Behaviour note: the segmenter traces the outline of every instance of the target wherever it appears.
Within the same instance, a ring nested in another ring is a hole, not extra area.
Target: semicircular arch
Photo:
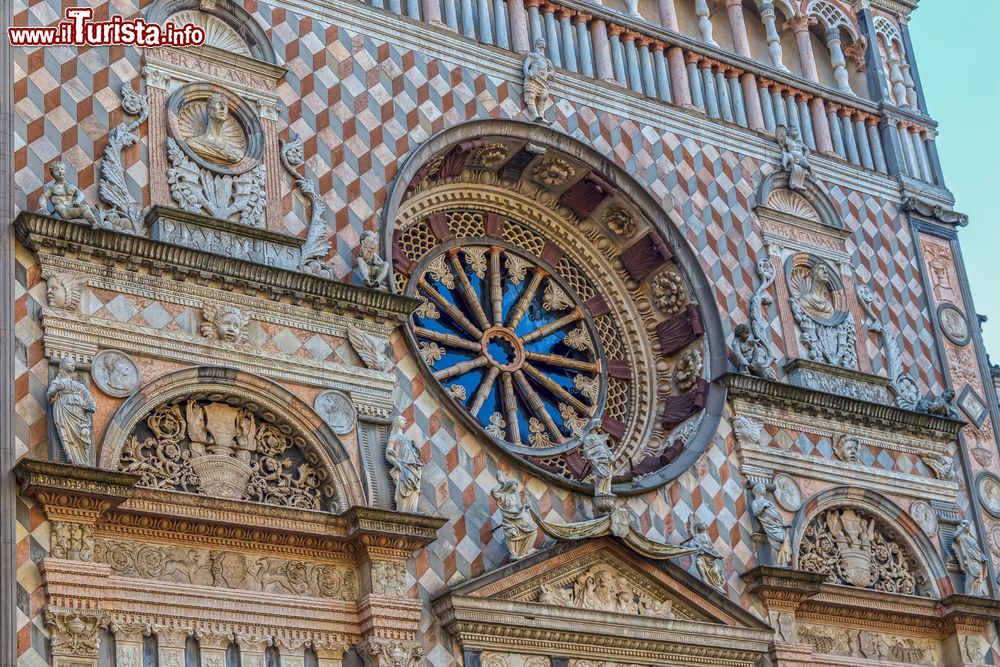
[[[301,450],[302,460],[291,461],[298,468],[295,481],[301,481],[304,474],[316,474],[316,494],[307,486],[305,494],[297,493],[297,499],[316,500],[314,508],[341,514],[351,507],[367,505],[366,492],[345,448],[337,436],[314,410],[289,391],[268,379],[229,367],[199,366],[171,372],[154,379],[122,403],[110,421],[98,454],[99,468],[118,469],[127,444],[137,432],[147,428],[146,422],[157,410],[168,406],[183,424],[180,402],[195,401],[204,407],[204,401],[227,406],[224,416],[236,419],[236,425],[227,425],[226,435],[232,434],[236,444],[251,431],[260,444],[257,449],[280,463],[277,451],[283,447]],[[270,503],[302,507],[307,506],[293,498],[285,501],[262,488]],[[178,445],[184,436],[179,433],[176,437],[168,438]],[[210,444],[206,453],[220,457]],[[229,451],[229,457],[240,458],[237,451]],[[278,471],[264,469],[264,476]],[[179,426],[173,431],[184,432],[186,428]],[[213,432],[210,424],[208,429],[210,442]],[[254,465],[261,465],[260,461],[249,461]]]
[[[791,526],[792,536],[793,567],[803,569],[800,561],[804,538],[808,529],[816,519],[828,512],[849,509],[871,516],[890,537],[901,542],[906,555],[916,564],[923,592],[917,594],[939,599],[954,592],[946,567],[933,544],[918,526],[916,521],[889,499],[871,490],[859,493],[857,489],[845,487],[836,487],[817,494],[804,503],[796,513]]]

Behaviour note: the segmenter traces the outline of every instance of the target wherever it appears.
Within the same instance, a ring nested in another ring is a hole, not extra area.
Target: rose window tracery
[[[416,279],[414,293],[437,308],[418,312],[413,316],[413,331],[422,359],[432,371],[435,379],[449,387],[449,392],[486,431],[515,450],[541,457],[557,454],[574,446],[576,433],[598,424],[607,383],[600,339],[578,294],[544,260],[498,240],[437,247],[422,262],[424,269]]]
[[[590,433],[605,440],[613,458],[612,490],[617,494],[639,493],[668,481],[688,467],[713,433],[719,414],[704,419],[713,357],[696,289],[688,272],[695,258],[675,251],[681,237],[668,241],[645,213],[578,156],[539,145],[539,129],[531,127],[531,140],[487,135],[412,159],[420,163],[398,181],[402,197],[386,206],[393,226],[385,235],[385,254],[393,258],[395,290],[418,300],[408,331],[410,343],[427,380],[465,425],[549,481],[593,494],[598,473],[581,446]]]

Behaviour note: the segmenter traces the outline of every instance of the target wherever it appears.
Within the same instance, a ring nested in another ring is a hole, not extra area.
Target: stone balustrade
[[[805,32],[808,22],[798,16],[785,27],[796,32],[805,79],[792,74],[783,66],[777,43],[767,64],[751,59],[742,39],[736,39],[737,54],[710,43],[595,4],[568,0],[404,0],[375,0],[372,5],[453,31],[469,39],[521,53],[528,51],[538,38],[545,39],[547,55],[557,68],[612,84],[640,95],[703,114],[711,119],[770,135],[780,126],[796,127],[806,144],[815,151],[866,169],[893,176],[900,174],[922,182],[942,185],[934,146],[935,124],[922,114],[903,111],[886,116],[881,105],[853,94],[845,84],[835,89],[816,82],[814,61]],[[835,49],[834,63],[842,67],[842,55]],[[673,18],[668,10],[661,20],[669,26]],[[740,22],[734,21],[734,34],[741,35]],[[770,33],[774,26],[765,18]]]

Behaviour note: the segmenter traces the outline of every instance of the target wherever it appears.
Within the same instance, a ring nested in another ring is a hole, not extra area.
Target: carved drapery
[[[827,575],[827,582],[908,595],[928,595],[927,578],[919,564],[899,537],[898,532],[868,513],[851,508],[839,508],[823,511],[810,521],[801,538],[798,553],[798,569]]]
[[[573,580],[559,584],[543,584],[538,601],[543,604],[547,604],[564,607],[664,618],[672,618],[671,601],[654,599],[645,591],[639,589],[631,582],[608,564],[599,564],[593,566]]]

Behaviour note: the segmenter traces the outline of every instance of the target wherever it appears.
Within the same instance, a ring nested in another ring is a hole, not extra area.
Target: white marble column
[[[834,72],[834,77],[837,89],[846,94],[853,95],[854,92],[850,85],[849,76],[846,66],[846,59],[842,47],[842,42],[839,28],[834,27],[828,30],[826,34],[826,43],[830,53],[831,62]]]
[[[789,71],[783,62],[783,53],[776,21],[776,15],[773,3],[768,0],[761,5],[760,12],[766,31],[769,58],[773,67],[785,72]]]

